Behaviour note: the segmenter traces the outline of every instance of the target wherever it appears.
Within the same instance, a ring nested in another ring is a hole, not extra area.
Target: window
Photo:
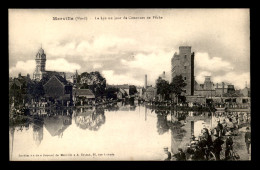
[[[186,67],[188,66],[184,66],[184,69],[188,68]]]
[[[65,86],[65,94],[70,94],[71,89],[70,88],[69,86]]]
[[[248,99],[242,99],[242,103],[248,103]]]
[[[184,57],[186,60],[187,56],[186,53]]]
[[[184,77],[184,80],[186,80],[186,77]]]
[[[186,89],[184,89],[184,93],[186,93]]]

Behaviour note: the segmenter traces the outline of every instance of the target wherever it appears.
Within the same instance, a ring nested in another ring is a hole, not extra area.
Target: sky
[[[19,72],[24,76],[28,73],[32,76],[35,69],[35,58],[36,54],[41,47],[44,49],[47,59],[46,64],[46,70],[70,72],[78,71],[79,73],[95,71],[99,71],[106,79],[108,84],[131,84],[140,86],[144,86],[144,78],[146,73],[148,77],[148,85],[154,85],[157,78],[165,71],[167,79],[170,81],[171,77],[171,59],[175,52],[179,52],[179,46],[192,46],[192,52],[195,52],[195,78],[198,83],[203,83],[206,76],[211,76],[211,80],[215,83],[226,82],[234,84],[236,89],[244,88],[246,83],[250,87],[250,13],[249,9],[69,9],[9,9],[9,75],[16,78]],[[69,17],[74,20],[54,20],[53,17],[62,18]]]

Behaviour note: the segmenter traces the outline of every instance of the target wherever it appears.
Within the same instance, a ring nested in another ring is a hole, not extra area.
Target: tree
[[[118,88],[114,87],[108,87],[105,91],[106,98],[109,99],[111,98],[116,99],[117,98],[117,94],[116,93],[120,90]]]
[[[88,89],[92,90],[92,91],[95,95],[97,97],[103,96],[105,91],[106,85],[106,79],[97,71],[93,72],[91,72],[89,73],[85,72],[80,75],[79,78],[79,87],[82,89]]]
[[[35,84],[33,84],[30,91],[33,98],[37,100],[38,100],[42,97],[43,97],[45,93],[44,94],[44,90],[42,82],[35,82]]]
[[[137,92],[136,86],[132,85],[129,85],[129,95],[132,96],[130,95],[135,95]]]
[[[22,94],[21,85],[20,87],[18,83],[18,85],[14,82],[13,82],[9,90],[9,98],[10,104],[14,102],[15,107],[18,103],[18,105],[21,103],[22,99]],[[14,81],[16,81],[15,79]]]
[[[161,95],[163,100],[168,99],[169,99],[169,95],[171,91],[169,82],[165,80],[160,77],[159,77],[156,82],[157,94]]]
[[[159,135],[163,135],[164,133],[169,131],[170,128],[168,123],[167,120],[166,114],[167,115],[165,110],[161,110],[157,109],[159,110],[155,110],[155,112],[157,115],[157,133],[158,131]]]
[[[178,75],[180,76],[175,76],[172,81],[170,85],[171,87],[171,92],[174,93],[177,98],[181,95],[182,92],[186,92],[185,91],[183,88],[187,85],[184,80],[183,81],[182,75]]]

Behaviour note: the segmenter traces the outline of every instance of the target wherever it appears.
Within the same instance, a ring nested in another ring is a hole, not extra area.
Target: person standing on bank
[[[231,136],[231,132],[227,132],[226,136],[228,136],[226,140],[226,144],[225,155],[225,160],[229,160],[230,158],[229,152],[230,154],[230,152],[233,148],[233,140]]]
[[[171,154],[168,150],[168,147],[165,147],[164,150],[165,154],[165,158],[164,161],[170,161],[171,159]]]
[[[174,155],[176,157],[176,161],[186,161],[186,156],[182,149],[180,148],[178,148],[178,153]]]
[[[245,137],[245,141],[247,149],[248,155],[250,152],[249,151],[251,143],[251,133],[249,129],[249,127],[247,127],[246,130]]]
[[[220,153],[222,149],[222,144],[224,144],[224,141],[223,141],[221,136],[215,136],[217,137],[213,142],[213,151],[216,157],[216,160],[220,160]]]
[[[219,137],[222,137],[223,131],[223,125],[221,124],[219,119],[217,119],[217,122],[216,131]]]

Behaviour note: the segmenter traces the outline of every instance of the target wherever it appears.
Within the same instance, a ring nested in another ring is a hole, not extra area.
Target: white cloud
[[[233,70],[233,66],[230,62],[225,61],[218,57],[215,57],[211,58],[208,53],[203,53],[197,52],[195,58],[195,78],[198,83],[203,83],[205,79],[205,76],[211,76],[211,80],[215,83],[219,83],[224,82],[230,83],[234,85],[236,89],[240,89],[245,87],[246,80],[249,85],[250,83],[250,73],[248,72],[242,73],[238,73]]]
[[[229,71],[233,70],[233,69],[232,65],[228,62],[223,60],[222,58],[218,57],[213,57],[211,58],[208,53],[203,53],[197,52],[195,58],[195,69],[199,69],[212,72],[221,71]]]
[[[109,84],[114,85],[123,84],[140,85],[142,85],[143,82],[135,79],[135,78],[132,77],[134,76],[128,73],[120,74],[115,74],[113,70],[103,70],[102,73],[102,75],[106,78],[106,82]]]
[[[22,75],[26,75],[28,72],[31,76],[32,75],[35,69],[36,64],[34,60],[26,60],[28,61],[23,62],[25,61],[18,61],[15,66],[10,68],[9,71],[10,76],[15,77],[17,77],[20,72]]]
[[[172,76],[169,76],[171,68],[171,62],[172,52],[167,52],[160,50],[157,49],[157,52],[149,53],[150,54],[139,53],[134,56],[134,60],[130,61],[127,61],[123,59],[121,61],[122,64],[136,71],[136,74],[147,74],[148,78],[148,83],[154,85],[156,80],[160,74],[161,75],[165,70],[167,76],[165,77],[169,78]],[[143,79],[139,81],[143,83]],[[139,71],[142,70],[142,72]]]
[[[196,79],[197,83],[202,84],[204,83],[205,77],[206,76],[211,76],[211,72],[205,71],[201,71],[200,73],[195,76],[195,81]]]
[[[241,89],[245,87],[245,85],[246,81],[249,88],[250,84],[250,73],[248,72],[240,74],[238,73],[233,72],[229,72],[225,74],[220,76],[216,76],[212,77],[213,82],[217,83],[221,82],[225,82],[230,83],[234,85],[236,89]]]
[[[66,59],[62,58],[57,58],[59,59],[51,60],[47,60],[46,63],[46,70],[60,71],[67,72],[75,72],[73,71],[78,70],[82,67],[79,64],[73,63],[68,62]]]
[[[136,43],[134,39],[128,38],[121,38],[117,36],[105,35],[101,35],[96,37],[92,37],[91,39],[73,40],[69,41],[64,44],[61,44],[57,42],[51,42],[46,45],[46,50],[50,56],[61,57],[71,56],[74,57],[79,57],[85,61],[97,61],[101,60],[103,61],[109,59],[108,57],[112,55],[118,55],[119,50],[120,51],[127,51],[129,47],[133,47],[135,43]]]
[[[78,70],[82,67],[78,64],[74,63],[70,63],[66,60],[62,58],[57,58],[59,59],[51,60],[47,60],[46,63],[46,70],[54,71],[73,72],[77,69]],[[28,72],[31,76],[31,79],[34,71],[35,71],[36,64],[34,60],[28,60],[26,61],[18,61],[15,66],[10,68],[9,71],[10,76],[17,77],[17,76],[20,72],[22,75],[26,75]]]

